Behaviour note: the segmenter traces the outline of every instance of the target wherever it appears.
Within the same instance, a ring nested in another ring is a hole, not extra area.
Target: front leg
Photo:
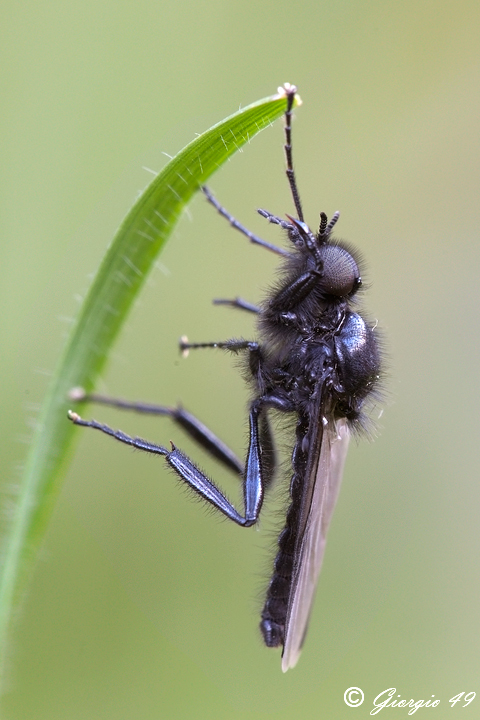
[[[269,303],[271,310],[280,314],[280,316],[287,315],[299,305],[311,292],[322,276],[323,269],[320,267],[308,271],[301,275],[279,292]]]

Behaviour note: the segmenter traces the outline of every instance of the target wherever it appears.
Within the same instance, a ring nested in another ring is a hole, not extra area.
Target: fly
[[[121,442],[147,452],[163,456],[178,477],[207,502],[241,527],[250,527],[258,521],[266,491],[274,479],[277,461],[268,411],[294,415],[296,422],[289,504],[284,528],[279,537],[273,571],[261,616],[260,629],[267,647],[282,647],[282,671],[294,667],[303,645],[325,548],[326,535],[338,494],[350,435],[365,424],[365,402],[374,398],[380,374],[380,357],[377,331],[354,309],[356,296],[362,285],[356,251],[331,235],[340,216],[337,211],[330,220],[322,211],[318,230],[315,234],[305,222],[292,162],[291,119],[296,88],[286,83],[285,140],[286,170],[296,214],[283,219],[261,209],[258,213],[287,232],[289,250],[272,245],[247,230],[222,207],[207,188],[202,188],[207,199],[230,224],[251,241],[281,256],[283,260],[281,278],[264,302],[254,305],[240,298],[214,301],[257,315],[257,340],[230,340],[212,343],[191,343],[183,337],[179,346],[184,353],[196,348],[220,348],[236,354],[244,354],[252,391],[249,409],[249,445],[244,463],[206,426],[183,408],[152,405],[72,392],[72,399],[95,402],[137,412],[168,416],[205,450],[241,478],[243,486],[243,515],[234,507],[214,482],[174,445],[169,448],[126,435],[94,420],[84,421],[77,413],[69,411],[69,419],[76,424],[99,430]]]

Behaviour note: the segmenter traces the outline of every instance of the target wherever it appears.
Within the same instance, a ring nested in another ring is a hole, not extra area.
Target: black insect
[[[231,224],[251,241],[283,256],[283,270],[280,281],[264,302],[257,306],[240,299],[215,301],[256,314],[258,341],[228,340],[224,342],[194,344],[182,339],[181,348],[185,352],[194,348],[222,348],[235,353],[245,353],[253,392],[249,414],[249,445],[245,463],[241,463],[232,451],[197,419],[181,407],[173,408],[75,394],[76,399],[91,400],[126,409],[169,416],[208,452],[243,480],[244,512],[240,514],[211,479],[205,476],[191,460],[172,444],[171,449],[129,436],[93,420],[85,421],[72,411],[68,415],[74,423],[99,430],[122,442],[144,451],[162,455],[180,478],[212,506],[242,527],[249,527],[258,521],[265,492],[275,476],[276,459],[268,412],[295,414],[296,425],[289,504],[284,528],[279,537],[273,572],[259,624],[267,647],[283,647],[282,666],[283,672],[296,664],[303,644],[325,546],[327,531],[337,497],[351,431],[363,426],[365,401],[374,397],[380,374],[380,358],[376,330],[351,308],[362,283],[354,250],[331,236],[340,214],[336,212],[330,221],[321,212],[319,230],[315,235],[305,223],[292,163],[291,116],[296,88],[286,84],[285,143],[287,173],[297,217],[287,216],[288,222],[261,209],[259,214],[286,231],[290,245],[288,251],[272,245],[249,232],[222,208],[207,189],[202,188],[208,200]]]

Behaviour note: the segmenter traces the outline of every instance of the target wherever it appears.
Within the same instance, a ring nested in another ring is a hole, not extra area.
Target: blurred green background
[[[157,458],[144,457],[95,433],[82,432],[11,646],[9,681],[2,709],[7,720],[206,718],[368,717],[375,695],[393,686],[404,699],[440,698],[434,718],[480,717],[480,697],[464,711],[447,703],[458,692],[479,691],[479,632],[480,466],[478,448],[479,366],[478,279],[480,260],[478,197],[480,162],[480,5],[476,2],[255,2],[67,2],[4,2],[0,49],[2,71],[0,291],[2,522],[7,525],[36,415],[70,322],[111,237],[135,197],[165,161],[195,135],[240,107],[274,92],[285,80],[297,84],[304,103],[295,113],[294,158],[307,219],[316,227],[319,210],[342,212],[338,234],[359,246],[367,261],[367,309],[385,331],[389,356],[386,400],[378,440],[351,448],[307,641],[298,668],[282,676],[279,655],[262,647],[257,626],[279,518],[273,498],[258,529],[243,530],[217,518],[187,497]],[[276,257],[250,246],[197,197],[180,223],[126,325],[98,389],[119,396],[167,403],[184,402],[241,454],[246,442],[245,410],[248,394],[231,358],[209,351],[181,359],[176,348],[180,334],[200,341],[253,335],[250,316],[211,306],[211,298],[239,295],[257,301],[275,276]],[[284,173],[282,121],[258,136],[210,182],[221,202],[254,231],[277,243],[280,233],[254,213],[258,206],[279,214],[293,211]],[[235,498],[237,485],[164,420],[152,420],[92,407],[84,413],[164,444],[171,438],[194,455]],[[342,695],[350,685],[364,689],[365,703],[358,709],[347,708]]]

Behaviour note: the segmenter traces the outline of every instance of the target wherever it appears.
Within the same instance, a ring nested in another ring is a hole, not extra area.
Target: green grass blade
[[[200,185],[231,156],[261,130],[268,126],[284,112],[286,104],[284,91],[244,108],[199,136],[174,157],[155,178],[136,202],[121,225],[107,251],[81,309],[55,373],[40,414],[27,460],[15,514],[5,541],[0,582],[0,669],[4,667],[8,637],[13,611],[17,605],[43,537],[61,486],[61,469],[64,465],[76,428],[67,420],[68,392],[75,385],[91,390],[108,357],[109,350],[154,262],[169,236],[183,209]]]

